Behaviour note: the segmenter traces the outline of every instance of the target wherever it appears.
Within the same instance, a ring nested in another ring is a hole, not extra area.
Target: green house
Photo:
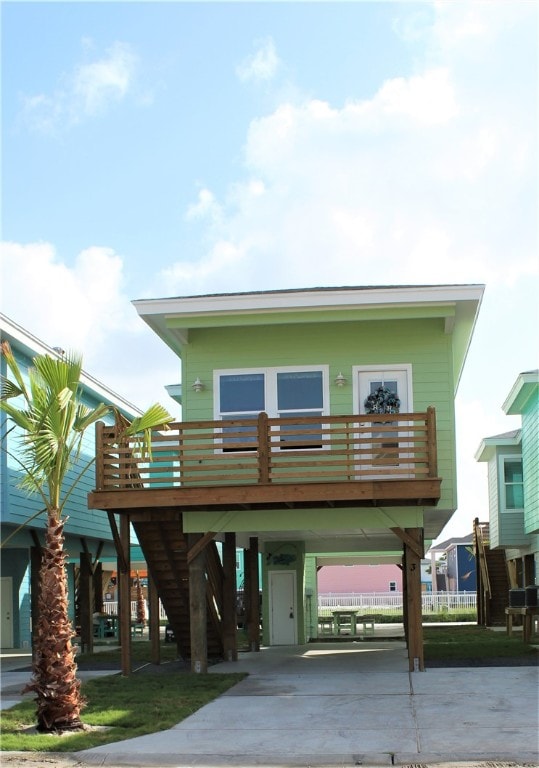
[[[536,584],[539,560],[539,371],[533,370],[519,374],[502,407],[506,415],[517,415],[521,417],[521,427],[505,433],[484,438],[476,453],[476,461],[487,463],[488,473],[489,516],[489,537],[490,549],[504,552],[511,586],[522,588]]]
[[[420,561],[429,542],[438,536],[457,508],[457,493],[454,400],[483,294],[482,284],[321,288],[135,300],[136,310],[153,331],[178,355],[178,381],[169,383],[166,390],[182,404],[182,421],[155,436],[151,465],[139,460],[136,481],[126,480],[121,455],[112,455],[113,435],[105,430],[98,438],[98,473],[89,506],[126,515],[135,528],[170,619],[180,636],[182,621],[190,623],[183,645],[199,670],[213,640],[202,638],[203,628],[214,624],[218,652],[233,659],[235,652],[226,606],[229,602],[226,547],[246,549],[246,578],[251,574],[251,647],[258,645],[258,559],[262,560],[262,642],[271,645],[303,643],[316,636],[316,569],[325,562],[402,562],[407,600],[405,611],[410,669],[423,669],[420,586]],[[217,540],[224,542],[224,572],[221,576],[211,548]],[[214,589],[203,610],[196,596],[204,586],[199,570],[206,572],[206,589]],[[167,596],[172,571],[184,586]]]

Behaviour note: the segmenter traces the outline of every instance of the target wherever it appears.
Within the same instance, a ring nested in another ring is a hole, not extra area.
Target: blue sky
[[[2,3],[2,311],[47,343],[82,351],[86,370],[142,408],[157,400],[179,413],[162,388],[179,380],[174,357],[139,319],[130,302],[136,298],[314,286],[480,282],[488,286],[457,399],[460,509],[444,534],[467,534],[474,516],[487,517],[485,468],[472,458],[482,437],[509,430],[518,423],[504,415],[500,408],[519,372],[538,367],[537,86],[538,5],[533,1],[451,2],[195,2]]]

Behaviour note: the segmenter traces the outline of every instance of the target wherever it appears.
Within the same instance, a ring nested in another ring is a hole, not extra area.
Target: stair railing
[[[486,626],[489,620],[489,602],[491,598],[491,587],[486,556],[486,549],[483,531],[484,525],[476,518],[474,521],[474,539],[476,554],[476,561],[478,564],[479,573],[478,586],[478,601],[477,610],[479,623]]]

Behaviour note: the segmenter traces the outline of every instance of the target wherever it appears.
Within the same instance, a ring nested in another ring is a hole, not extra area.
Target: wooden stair
[[[488,546],[485,549],[485,555],[490,584],[489,619],[491,625],[505,625],[505,609],[509,604],[509,579],[504,550],[491,550]]]
[[[489,543],[490,539],[488,523],[482,523],[476,518],[474,522],[474,543],[477,565],[477,591],[478,623],[484,626],[505,625],[505,609],[508,605],[510,584],[508,570],[504,550],[490,549]]]
[[[134,522],[133,526],[135,531],[150,573],[156,585],[158,593],[170,624],[173,630],[180,655],[185,661],[191,658],[191,649],[189,599],[189,568],[187,558],[187,540],[181,529],[181,524],[179,520]],[[215,542],[210,542],[206,547],[207,597],[207,633],[208,659],[223,659],[223,643],[221,619],[222,609],[222,566]]]

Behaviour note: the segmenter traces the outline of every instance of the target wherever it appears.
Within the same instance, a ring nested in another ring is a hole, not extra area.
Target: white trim
[[[460,301],[481,301],[484,291],[484,284],[469,284],[465,285],[403,286],[382,286],[365,288],[349,287],[330,289],[308,289],[245,293],[236,293],[135,300],[133,303],[139,315],[191,315],[273,311],[330,307],[343,309],[363,306],[378,307],[403,304],[407,307],[445,304],[452,305]]]
[[[511,409],[524,386],[538,384],[539,380],[539,372],[538,370],[520,373],[502,406],[502,410],[507,414]]]
[[[515,461],[519,462],[523,468],[523,463],[522,454],[506,454],[502,453],[498,455],[497,467],[498,465],[499,503],[498,505],[500,514],[505,515],[515,513],[522,514],[524,511],[524,507],[506,508],[506,501],[505,465],[506,461]],[[524,479],[523,477],[522,487],[524,493]]]
[[[402,413],[413,413],[412,371],[412,365],[408,363],[403,364],[360,365],[352,366],[353,380],[353,401],[354,413],[365,413],[365,409],[363,403],[363,394],[360,393],[360,376],[371,373],[374,374],[381,373],[383,378],[387,378],[387,374],[404,374],[405,378],[406,396],[406,407]],[[398,435],[401,446],[407,445],[401,440],[409,434],[406,429],[407,422],[398,419],[398,416],[395,420],[399,421]],[[401,400],[403,400],[403,394],[401,390],[398,394]],[[407,464],[400,464],[400,468],[406,468]],[[382,475],[377,475],[377,479],[382,479]]]
[[[48,355],[54,358],[61,357],[56,349],[48,345],[4,315],[0,313],[0,322],[1,338],[8,340],[12,340],[25,350],[30,357]],[[142,414],[142,410],[113,391],[82,369],[80,379],[83,387],[89,392],[97,397],[117,406],[133,416]]]
[[[272,418],[278,417],[277,402],[277,374],[288,372],[322,372],[322,415],[329,416],[329,365],[308,365],[306,366],[279,366],[246,368],[216,369],[213,373],[213,385],[215,394],[214,401],[214,420],[223,419],[220,407],[220,395],[219,380],[222,375],[238,375],[258,373],[264,375],[264,397],[265,411]]]
[[[379,371],[383,373],[405,371],[407,379],[406,385],[407,389],[406,395],[407,399],[407,412],[413,412],[413,397],[412,374],[412,364],[406,363],[384,364],[358,365],[352,366],[353,398],[353,413],[360,413],[364,412],[360,402],[359,383],[359,374],[366,373],[370,371],[374,372]]]

